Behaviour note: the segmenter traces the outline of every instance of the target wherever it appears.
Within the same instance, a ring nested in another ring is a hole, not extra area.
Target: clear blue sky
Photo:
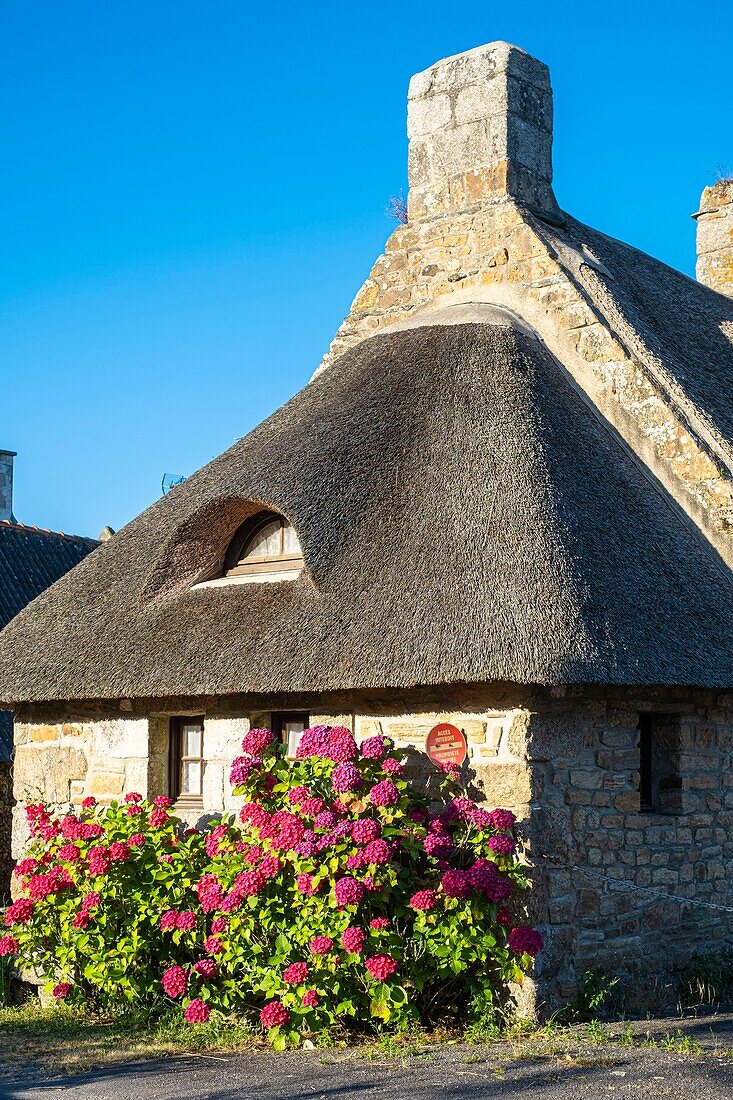
[[[441,58],[498,38],[512,41],[550,64],[555,94],[555,183],[559,203],[575,215],[691,274],[694,270],[694,212],[702,187],[733,168],[730,75],[733,58],[733,8],[729,2],[607,3],[511,2],[320,4],[117,0],[4,0],[0,6],[1,237],[4,256],[0,271],[0,447],[16,450],[16,516],[26,522],[95,536],[106,522],[118,528],[158,497],[164,472],[188,474],[230,445],[306,383],[394,224],[383,213],[390,195],[406,186],[406,93],[409,76]]]

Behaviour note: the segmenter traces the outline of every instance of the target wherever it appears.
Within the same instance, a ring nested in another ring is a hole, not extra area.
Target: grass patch
[[[233,1053],[264,1046],[262,1041],[245,1023],[218,1018],[192,1028],[179,1018],[151,1022],[136,1018],[134,1014],[98,1015],[63,1005],[43,1008],[34,1000],[19,1007],[0,1009],[0,1062],[11,1071],[15,1065],[36,1064],[48,1071],[69,1073],[83,1071],[99,1064],[110,1064],[142,1058],[180,1054]]]

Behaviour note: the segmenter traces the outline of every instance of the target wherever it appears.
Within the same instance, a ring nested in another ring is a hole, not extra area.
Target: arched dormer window
[[[270,511],[263,511],[250,518],[239,527],[232,539],[226,554],[222,574],[223,578],[246,578],[252,580],[279,580],[294,579],[300,572],[304,563],[301,547],[297,534],[285,517]]]

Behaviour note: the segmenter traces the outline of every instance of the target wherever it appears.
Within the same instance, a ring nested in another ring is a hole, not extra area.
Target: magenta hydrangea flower
[[[253,771],[262,763],[258,760],[257,762],[252,758],[240,756],[234,759],[230,767],[229,780],[231,786],[237,788],[245,785]]]
[[[488,828],[492,826],[492,818],[490,812],[480,807],[476,807],[472,812],[470,820],[475,827],[481,830]]]
[[[177,929],[183,931],[190,931],[196,928],[197,924],[197,917],[195,913],[191,911],[183,911],[178,914],[177,919]]]
[[[169,820],[169,816],[165,809],[161,807],[155,807],[151,812],[148,818],[150,826],[154,828],[160,828]]]
[[[382,766],[383,771],[396,776],[401,776],[404,772],[404,767],[402,763],[396,759],[391,757],[384,760]]]
[[[370,929],[377,931],[382,931],[387,930],[390,926],[390,922],[388,918],[384,917],[379,917],[371,919],[370,923]]]
[[[516,842],[510,837],[505,834],[498,834],[490,837],[488,842],[489,848],[500,856],[509,856],[516,850]]]
[[[386,779],[374,785],[369,793],[369,797],[372,804],[378,807],[389,807],[396,804],[399,798],[399,793],[397,788],[391,780]]]
[[[290,1019],[290,1013],[280,1001],[271,1001],[263,1007],[260,1013],[260,1021],[263,1027],[268,1028],[284,1026]]]
[[[193,969],[203,978],[209,980],[214,979],[218,973],[218,968],[216,962],[212,959],[201,959],[193,965]]]
[[[441,883],[443,891],[447,897],[455,898],[464,900],[470,898],[472,890],[471,883],[467,875],[464,871],[451,869],[446,871],[442,876]]]
[[[180,965],[175,965],[168,968],[163,975],[161,981],[166,994],[172,998],[177,998],[182,996],[187,992],[188,986],[188,980],[186,972]]]
[[[224,952],[224,945],[221,939],[216,935],[210,935],[204,942],[205,950],[211,955],[215,955]]]
[[[75,844],[71,843],[62,846],[57,853],[57,857],[60,861],[67,862],[77,862],[81,857],[81,853],[78,847]]]
[[[501,905],[497,911],[497,919],[498,923],[505,927],[511,927],[512,923],[513,923],[511,911],[507,906]]]
[[[368,738],[361,743],[361,753],[364,758],[378,760],[382,760],[387,751],[387,745],[384,737],[380,735]]]
[[[304,786],[297,786],[290,789],[287,796],[291,804],[296,805],[300,805],[308,799],[310,798],[310,792],[308,788]]]
[[[332,785],[334,790],[341,793],[353,792],[359,790],[363,785],[363,781],[360,773],[357,767],[351,763],[343,763],[336,766],[332,774]]]
[[[211,932],[214,934],[219,934],[225,932],[228,927],[228,921],[226,917],[218,917],[213,920],[211,924]]]
[[[0,937],[0,956],[5,956],[19,953],[18,952],[19,948],[18,940],[12,935],[6,934]]]
[[[282,978],[287,984],[296,985],[301,984],[307,978],[309,971],[308,963],[303,962],[296,962],[289,965],[283,972]]]
[[[329,953],[333,945],[333,941],[331,937],[323,935],[314,937],[311,941],[310,946],[311,952],[315,955],[325,955]]]
[[[391,956],[387,954],[379,954],[365,959],[365,966],[370,975],[377,980],[384,982],[398,970],[398,962]]]
[[[311,896],[317,893],[321,884],[314,884],[311,874],[301,873],[296,877],[296,887],[298,892],[306,896]]]
[[[494,809],[491,813],[492,826],[498,830],[508,830],[512,828],[516,821],[516,817],[512,812],[505,809]]]
[[[161,930],[166,931],[175,930],[177,926],[178,914],[175,910],[168,910],[161,915],[160,922],[160,926]]]
[[[274,734],[269,730],[260,728],[256,728],[249,731],[244,737],[242,743],[242,749],[245,754],[251,757],[259,757],[262,752],[274,739]]]
[[[184,1010],[184,1018],[187,1023],[204,1023],[209,1019],[211,1010],[209,1006],[204,1001],[199,998],[193,998]]]
[[[320,997],[314,988],[306,991],[302,998],[302,1003],[305,1007],[312,1008],[318,1007],[320,1003]]]
[[[350,926],[341,934],[341,946],[348,952],[358,954],[362,953],[366,939],[366,934],[363,929],[355,926]]]
[[[449,856],[453,851],[455,847],[454,841],[448,833],[430,833],[424,838],[423,845],[425,852],[429,855],[437,859],[443,859]]]
[[[127,860],[131,854],[128,845],[124,842],[118,841],[113,843],[109,847],[109,859],[114,862],[123,862]]]
[[[437,896],[434,890],[430,889],[425,889],[414,893],[409,902],[410,907],[417,911],[430,911],[435,907],[437,900]]]
[[[34,905],[30,900],[21,898],[10,905],[6,910],[5,919],[6,926],[10,927],[17,924],[24,924],[29,922],[33,915],[34,909]]]
[[[544,945],[542,935],[536,930],[527,926],[517,926],[510,931],[508,938],[508,948],[516,955],[521,955],[526,954],[534,958],[541,951]]]
[[[382,839],[378,839],[370,842],[365,848],[364,853],[365,859],[367,864],[383,865],[390,861],[392,851],[392,847],[388,842]]]
[[[256,896],[264,887],[267,881],[265,876],[260,870],[252,870],[242,872],[236,877],[234,885],[234,892],[245,897]]]
[[[72,984],[66,981],[58,982],[53,989],[53,996],[57,999],[64,999],[68,996],[72,989]]]
[[[364,895],[364,887],[360,881],[348,876],[344,876],[336,881],[335,886],[335,895],[337,903],[340,907],[351,905],[358,905]]]
[[[145,842],[145,837],[142,833],[137,833],[130,836],[128,843],[131,848],[136,848],[144,846]]]
[[[381,837],[382,829],[381,824],[375,820],[370,818],[363,818],[353,823],[351,827],[351,838],[358,844],[365,845]]]
[[[142,795],[137,792],[128,792],[124,797],[124,801],[127,803],[138,803],[142,801]]]

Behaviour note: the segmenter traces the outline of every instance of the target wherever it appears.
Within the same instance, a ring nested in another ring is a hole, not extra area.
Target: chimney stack
[[[719,292],[733,297],[733,179],[720,181],[703,191],[699,211],[692,216],[697,220],[697,258],[696,273],[698,281]]]
[[[0,450],[0,521],[9,521],[14,522],[13,509],[13,462],[16,452],[5,450]]]
[[[508,198],[555,217],[559,211],[552,190],[552,94],[547,66],[516,47],[503,42],[495,42],[439,62],[411,79],[408,92],[409,182],[408,214],[411,221],[479,204]]]

